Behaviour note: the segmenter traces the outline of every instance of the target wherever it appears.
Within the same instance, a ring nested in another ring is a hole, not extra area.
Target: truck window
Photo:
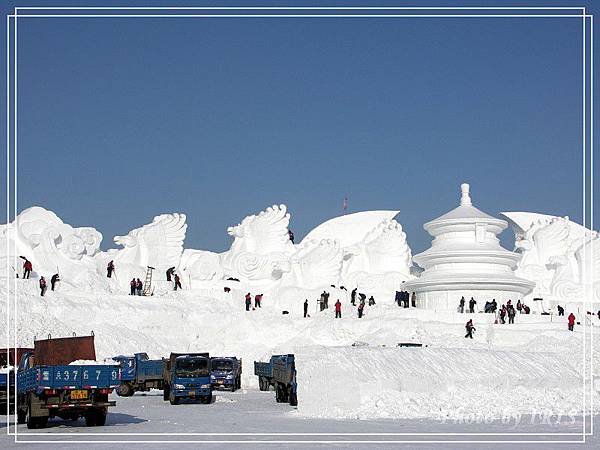
[[[212,364],[212,370],[217,371],[232,371],[233,369],[233,365],[232,361],[228,360],[213,360],[211,366]]]
[[[205,377],[210,375],[209,370],[208,358],[183,358],[181,359],[177,359],[176,364],[176,376],[184,378]]]

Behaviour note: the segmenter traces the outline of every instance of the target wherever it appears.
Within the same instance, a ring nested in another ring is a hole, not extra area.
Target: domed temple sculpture
[[[408,281],[403,285],[405,290],[416,292],[417,298],[417,306],[422,308],[447,310],[456,309],[462,295],[468,301],[473,296],[480,306],[486,301],[495,298],[500,305],[510,299],[515,302],[533,290],[534,282],[517,277],[513,271],[517,265],[521,255],[502,248],[497,237],[509,224],[505,221],[493,217],[472,206],[468,184],[462,184],[460,206],[436,219],[425,224],[424,229],[434,237],[431,247],[424,252],[414,256],[412,260],[425,269],[419,278]]]

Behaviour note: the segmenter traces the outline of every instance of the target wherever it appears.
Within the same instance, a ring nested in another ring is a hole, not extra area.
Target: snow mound
[[[479,412],[491,417],[502,417],[507,411],[526,413],[547,407],[555,408],[558,403],[567,410],[581,408],[581,395],[575,392],[583,386],[580,375],[556,355],[546,353],[514,352],[453,348],[308,347],[296,350],[296,362],[298,386],[299,414],[314,417],[345,418],[410,418],[431,417],[439,419],[450,417],[464,410]]]

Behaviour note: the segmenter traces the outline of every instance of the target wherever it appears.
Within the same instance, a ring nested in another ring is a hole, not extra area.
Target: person
[[[51,290],[53,291],[55,290],[55,286],[58,281],[60,281],[59,274],[57,273],[51,277]]]
[[[42,275],[39,281],[39,285],[41,292],[41,296],[44,296],[47,288],[47,286],[45,278]]]
[[[569,313],[571,314],[568,317],[568,330],[570,331],[574,331],[574,326],[576,318],[575,317],[573,313]]]
[[[557,305],[558,315],[559,316],[564,316],[564,308],[563,308],[559,305]]]
[[[29,279],[31,271],[32,271],[32,262],[27,259],[25,259],[25,261],[23,265],[24,271],[23,275],[23,279]]]
[[[178,274],[174,274],[174,276],[175,290],[182,289],[182,287],[179,275]]]
[[[325,291],[322,291],[324,292],[320,295],[319,302],[320,311],[323,311],[325,308]]]
[[[464,296],[462,296],[459,302],[459,311],[460,313],[464,313],[465,300]]]
[[[106,267],[106,276],[107,278],[111,278],[114,270],[115,270],[115,264],[111,259],[108,263],[108,264]]]
[[[136,293],[137,284],[135,278],[133,278],[130,282],[130,295],[135,295]]]
[[[414,308],[416,308],[416,293],[414,292],[412,292],[411,302],[411,306]]]
[[[491,313],[495,313],[497,310],[497,303],[495,299],[494,298],[491,304]]]
[[[511,303],[511,305],[507,307],[507,311],[509,322],[509,324],[514,324],[514,319],[516,315],[516,311],[513,305]]]
[[[357,288],[355,287],[351,292],[351,303],[354,307],[355,305],[357,292]],[[396,291],[396,299],[398,302],[399,305],[398,297],[399,293],[400,292]]]
[[[376,304],[373,296],[370,296],[368,301],[369,306],[372,306]]]
[[[468,338],[473,339],[473,332],[476,330],[474,326],[473,325],[472,319],[468,319],[470,320],[465,325],[467,334],[466,332],[465,338]]]
[[[292,243],[293,245],[294,243],[294,234],[291,229],[288,229],[288,233],[289,239]]]
[[[137,295],[140,296],[142,295],[143,285],[142,281],[138,278],[137,277],[136,283],[136,287]]]
[[[358,318],[362,318],[364,309],[364,303],[360,303],[358,307]]]
[[[251,300],[252,298],[250,293],[248,292],[245,297],[245,301],[246,311],[250,311],[251,305]]]
[[[521,299],[519,299],[516,306],[516,309],[518,313],[522,313],[522,304],[520,300]]]
[[[324,293],[324,308],[327,309],[328,309],[328,301],[330,294],[331,293],[325,292]]]
[[[470,313],[474,313],[475,311],[475,306],[477,303],[474,299],[472,296],[469,302],[469,311]]]
[[[527,307],[527,305],[523,303],[522,307],[523,313],[528,315],[529,313],[530,315],[530,309],[528,305]]]
[[[502,305],[499,314],[501,324],[505,324],[505,319],[507,312],[506,306],[504,305]]]
[[[489,313],[491,310],[491,302],[487,301],[486,302],[484,308],[484,312],[487,313]]]
[[[264,294],[258,294],[256,295],[255,296],[255,307],[261,308],[261,304],[262,296]]]
[[[338,299],[335,304],[335,318],[341,318],[341,303],[339,299]]]
[[[600,320],[600,310],[599,308],[597,315],[598,315],[598,319]]]
[[[175,267],[170,267],[166,272],[166,280],[170,282],[171,280],[172,282],[172,277],[175,271]]]
[[[303,304],[304,312],[304,317],[305,319],[308,315],[308,306],[309,304],[308,299],[305,299],[304,306]]]
[[[365,303],[366,301],[366,295],[363,293],[359,293],[359,303]]]

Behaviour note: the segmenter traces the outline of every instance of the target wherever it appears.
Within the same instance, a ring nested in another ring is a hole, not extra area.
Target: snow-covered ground
[[[344,291],[334,291],[330,299],[330,310],[316,312],[316,298],[310,298],[309,318],[302,318],[303,298],[299,297],[295,306],[283,315],[278,300],[264,296],[262,308],[246,312],[243,299],[244,289],[234,289],[229,293],[186,290],[150,297],[80,292],[65,285],[41,298],[34,280],[16,280],[18,296],[17,345],[31,347],[34,337],[84,335],[94,331],[98,361],[117,355],[144,351],[154,358],[166,356],[171,352],[208,351],[214,356],[237,356],[243,359],[243,386],[248,392],[218,395],[209,412],[222,418],[204,426],[201,418],[188,422],[186,417],[174,417],[156,394],[119,400],[109,422],[117,429],[153,431],[159,425],[163,431],[254,431],[287,429],[309,431],[316,424],[331,424],[332,429],[350,431],[374,428],[384,431],[423,426],[425,430],[451,427],[465,418],[496,422],[506,416],[513,417],[531,414],[580,415],[582,410],[583,326],[576,326],[575,332],[568,332],[565,317],[518,314],[515,325],[495,325],[490,314],[473,315],[399,308],[391,299],[378,299],[377,305],[365,308],[365,316],[359,320]],[[287,405],[277,405],[270,394],[256,392],[257,380],[253,373],[253,360],[267,360],[272,353],[293,353],[297,355],[299,406],[291,412]],[[592,320],[596,332],[593,338],[594,361],[599,361],[600,331],[598,318],[578,315],[579,321]],[[464,324],[471,316],[477,329],[474,340],[464,338]],[[343,303],[341,319],[334,319],[333,304],[338,297]],[[398,342],[418,342],[427,348],[397,348]],[[598,370],[595,366],[595,404],[600,404]],[[233,411],[234,422],[227,422],[219,408]],[[0,303],[0,316],[6,317],[6,304]],[[283,423],[271,418],[283,412]],[[66,427],[62,431],[82,431],[86,429]],[[192,411],[204,411],[199,404]],[[127,405],[137,405],[133,413]],[[367,345],[352,347],[353,342]]]

